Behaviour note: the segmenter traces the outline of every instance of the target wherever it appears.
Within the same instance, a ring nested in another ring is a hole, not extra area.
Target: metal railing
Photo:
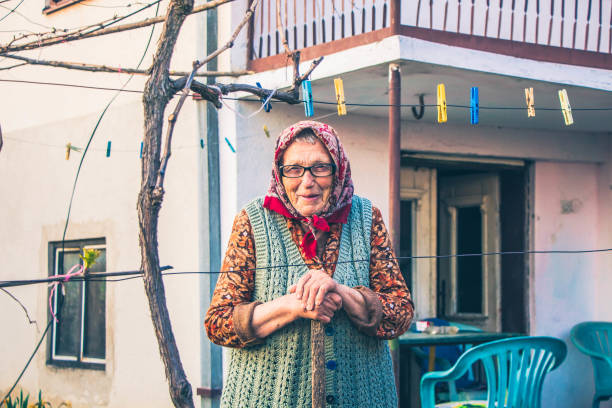
[[[297,50],[391,27],[392,9],[399,7],[398,25],[436,31],[551,46],[609,54],[612,50],[612,0],[357,0],[262,0],[252,20],[250,32],[251,52],[250,59],[258,59],[284,53],[282,41],[284,36],[290,49]],[[436,41],[434,34],[431,41]]]
[[[253,22],[253,39],[251,59],[263,58],[284,52],[282,42],[283,34],[291,50],[296,50],[389,27],[390,22],[389,13],[390,3],[397,0],[263,0],[255,14]]]
[[[520,42],[605,53],[611,53],[612,7],[611,0],[411,0],[402,2],[401,23],[403,25],[491,38],[504,39]]]

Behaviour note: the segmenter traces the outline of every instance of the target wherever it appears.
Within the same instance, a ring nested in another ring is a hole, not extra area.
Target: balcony
[[[276,68],[287,64],[282,42],[284,37],[292,50],[301,50],[304,60],[379,41],[390,36],[399,35],[437,43],[529,59],[595,68],[612,69],[612,3],[604,0],[355,0],[262,0],[249,26],[248,68],[258,71]]]

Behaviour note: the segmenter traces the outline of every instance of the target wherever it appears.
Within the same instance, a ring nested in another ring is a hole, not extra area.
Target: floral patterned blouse
[[[251,301],[255,285],[255,272],[256,262],[253,231],[247,214],[244,209],[236,216],[222,268],[224,272],[220,274],[204,324],[210,339],[215,343],[224,346],[240,348],[257,341],[248,327],[256,303]],[[356,287],[362,294],[371,317],[371,322],[365,322],[349,317],[358,329],[382,339],[389,339],[397,337],[407,330],[414,315],[414,307],[407,287],[400,271],[380,210],[373,206],[372,217],[370,267],[370,288]],[[310,269],[322,269],[332,277],[339,254],[339,246],[342,224],[338,223],[331,223],[329,232],[316,257],[306,262]],[[301,223],[297,220],[287,218],[287,225],[298,248],[304,234]],[[306,258],[300,247],[301,256]]]

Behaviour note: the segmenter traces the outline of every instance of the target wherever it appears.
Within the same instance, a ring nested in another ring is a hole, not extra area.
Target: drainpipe
[[[401,93],[400,70],[399,64],[393,63],[389,65],[389,161],[389,231],[396,257],[399,253],[400,245],[400,145],[401,123]],[[393,363],[396,385],[399,401],[399,341],[396,339],[389,342]]]
[[[220,190],[219,167],[219,127],[217,110],[213,105],[204,101],[199,101],[200,106],[198,110],[198,122],[201,134],[200,138],[205,140],[205,153],[202,153],[199,163],[201,167],[199,185],[200,193],[200,235],[201,243],[200,270],[221,271],[221,253],[220,238],[221,234],[220,221]],[[220,400],[223,379],[222,356],[222,348],[214,344],[208,339],[203,326],[204,317],[211,300],[218,276],[214,274],[203,274],[200,280],[200,300],[201,312],[200,316],[201,386],[197,390],[197,395],[201,397],[200,407],[205,408],[219,408]],[[198,38],[206,38],[205,46],[198,40],[198,54],[205,48],[207,56],[218,48],[217,8],[207,10],[205,22],[198,31]],[[208,62],[208,70],[218,70],[217,59]],[[215,83],[215,77],[207,77],[207,84]]]

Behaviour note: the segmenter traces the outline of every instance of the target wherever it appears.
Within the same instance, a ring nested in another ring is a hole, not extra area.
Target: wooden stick
[[[311,360],[312,382],[312,408],[325,408],[325,356],[324,333],[322,322],[315,320],[311,320]]]

